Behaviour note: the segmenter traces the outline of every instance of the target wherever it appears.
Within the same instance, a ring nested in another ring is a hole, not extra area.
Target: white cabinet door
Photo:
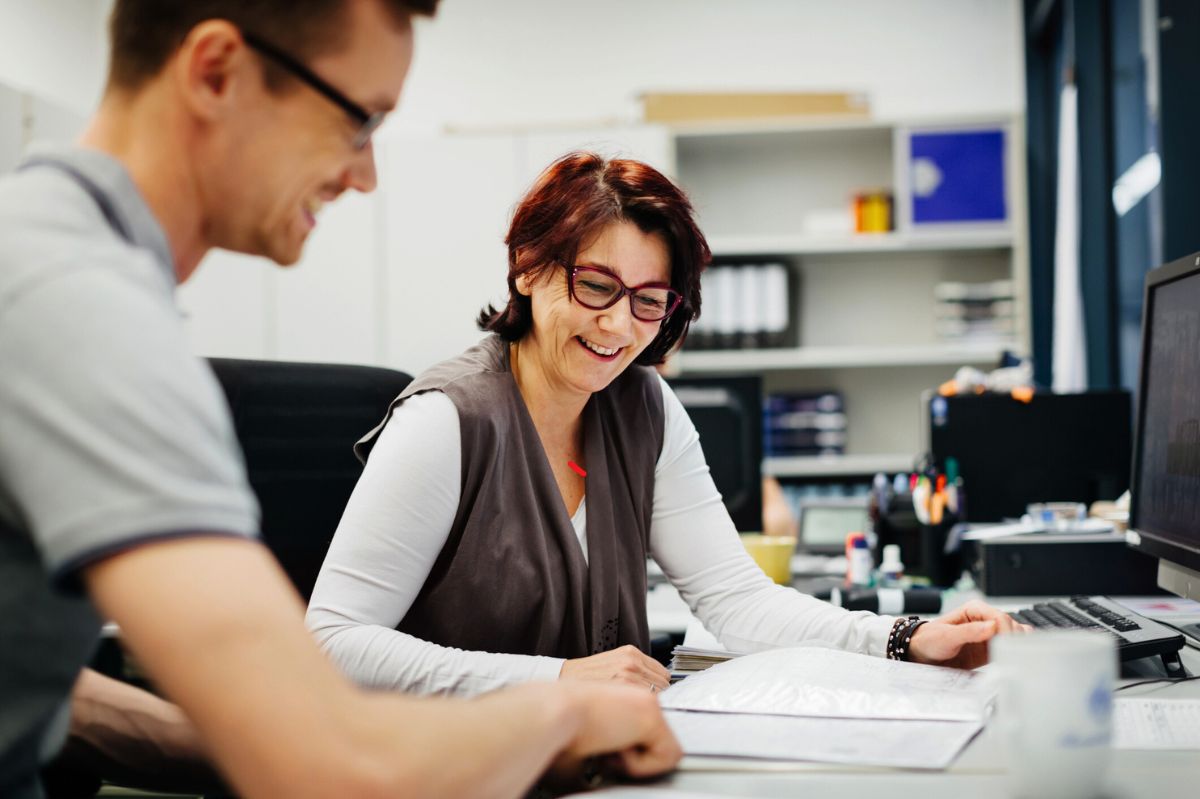
[[[202,356],[268,359],[276,357],[274,334],[275,299],[270,289],[271,271],[276,268],[269,260],[214,250],[207,256],[193,275],[177,292],[178,302],[186,317],[186,324],[193,351]]]
[[[268,260],[221,251],[211,252],[188,282],[178,290],[179,303],[185,313],[194,351],[209,356],[375,364],[381,362],[380,305],[378,298],[380,252],[375,229],[376,197],[350,193],[322,211],[299,263],[283,269]]]
[[[320,212],[317,226],[306,245],[301,261],[289,268],[273,270],[268,281],[278,304],[274,319],[275,356],[284,360],[373,364],[382,364],[383,339],[380,331],[383,305],[380,301],[381,250],[377,228],[378,209],[383,203],[381,193],[366,195],[348,191],[344,196]]]
[[[23,147],[25,118],[22,96],[19,91],[0,84],[0,174],[9,172],[15,168],[19,162]]]
[[[502,303],[506,297],[507,251],[503,242],[512,206],[520,193],[514,135],[405,136],[393,138],[380,148],[380,176],[386,192],[381,207],[384,247],[387,311],[384,321],[387,365],[415,374],[471,346],[483,336],[474,322],[485,303]]]
[[[26,145],[42,143],[58,145],[68,145],[75,141],[81,133],[86,123],[85,116],[34,95],[25,95],[27,120]]]

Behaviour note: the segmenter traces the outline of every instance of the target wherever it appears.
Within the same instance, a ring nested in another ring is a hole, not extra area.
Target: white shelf
[[[1013,246],[1013,236],[1010,228],[961,230],[943,229],[926,231],[831,235],[729,236],[714,237],[708,241],[715,256],[753,256],[799,254],[838,254],[1005,249]]]
[[[855,346],[805,347],[789,349],[683,351],[678,355],[681,373],[717,373],[802,369],[824,369],[982,364],[998,361],[1003,351],[1015,349],[1014,343],[963,344],[914,346]]]
[[[852,115],[800,116],[666,124],[665,128],[677,139],[711,139],[753,137],[766,135],[783,134],[799,136],[860,131],[889,130],[896,128],[944,128],[948,127],[965,128],[995,125],[998,120],[1019,119],[1007,112],[1002,113],[955,116],[938,116],[891,118]]]
[[[763,463],[764,474],[781,477],[837,476],[874,474],[880,472],[891,474],[910,471],[914,460],[911,455],[897,454],[866,454],[858,455],[792,457],[767,457]]]

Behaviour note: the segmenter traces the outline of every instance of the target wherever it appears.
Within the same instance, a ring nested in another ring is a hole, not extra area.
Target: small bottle
[[[879,585],[887,587],[899,587],[904,574],[904,565],[900,559],[900,547],[895,544],[884,545],[882,560],[879,569]]]
[[[848,585],[870,586],[872,582],[873,561],[866,535],[858,534],[852,540],[848,556],[847,569],[847,581]]]

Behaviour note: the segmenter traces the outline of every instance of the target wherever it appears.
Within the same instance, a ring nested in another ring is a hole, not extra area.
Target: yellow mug
[[[740,534],[743,545],[752,558],[772,581],[781,584],[791,584],[791,560],[797,541],[795,537],[777,536],[768,536],[756,533]]]

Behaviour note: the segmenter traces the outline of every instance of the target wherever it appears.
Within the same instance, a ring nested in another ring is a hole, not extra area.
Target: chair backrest
[[[250,484],[258,496],[262,513],[262,537],[304,598],[308,599],[338,522],[362,468],[352,450],[353,444],[382,419],[389,404],[413,379],[400,371],[374,367],[231,359],[209,359],[228,400],[238,439],[244,452]]]

